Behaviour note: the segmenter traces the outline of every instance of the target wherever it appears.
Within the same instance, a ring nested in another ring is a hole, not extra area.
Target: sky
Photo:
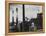
[[[24,5],[25,7],[25,17],[28,17],[29,19],[33,18],[37,18],[37,13],[42,13],[42,6],[32,5]],[[14,16],[14,20],[16,23],[16,16],[17,18],[16,14],[17,16],[16,9],[17,7],[18,9],[18,21],[24,21],[22,20],[23,18],[23,14],[22,16],[23,12],[22,6],[23,8],[23,6],[18,4],[16,5],[10,5],[10,22],[12,22],[12,16]],[[12,14],[12,10],[14,10],[14,14]]]

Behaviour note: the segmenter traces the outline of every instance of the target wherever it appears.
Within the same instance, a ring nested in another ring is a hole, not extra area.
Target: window
[[[45,29],[44,25],[45,26],[44,20],[45,22],[44,14],[45,16],[44,12],[45,14],[45,4],[44,3],[32,2],[16,2],[12,1],[14,2],[6,2],[6,33],[9,34],[20,34],[24,33],[22,34],[29,33],[35,33],[33,32],[38,33],[42,33],[46,30],[43,29]]]
[[[28,32],[35,31],[39,31],[43,30],[43,26],[42,23],[43,19],[42,21],[43,16],[41,15],[43,15],[42,10],[42,6],[32,5],[28,5],[24,4],[20,5],[21,4],[14,5],[16,4],[12,5],[14,4],[10,5],[10,31],[13,32]],[[40,21],[40,22],[39,23],[39,21]]]

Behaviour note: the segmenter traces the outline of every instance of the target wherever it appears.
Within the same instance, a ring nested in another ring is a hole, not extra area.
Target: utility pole
[[[18,8],[16,8],[16,30],[18,33],[18,27],[17,29],[18,21]]]
[[[25,19],[25,8],[23,3],[23,20],[22,27],[22,31],[24,31],[24,27]]]

